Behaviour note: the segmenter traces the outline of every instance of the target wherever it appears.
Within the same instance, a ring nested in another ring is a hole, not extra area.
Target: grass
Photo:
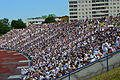
[[[120,67],[119,67],[117,68],[116,68],[112,70],[109,71],[97,76],[90,79],[88,80],[120,80]]]
[[[120,26],[116,26],[116,27],[120,27]]]

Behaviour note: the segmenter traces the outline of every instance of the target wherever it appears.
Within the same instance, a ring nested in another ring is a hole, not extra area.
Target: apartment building
[[[117,16],[120,12],[120,0],[69,0],[69,20],[71,21],[78,20],[82,20],[89,19],[98,18],[112,16]]]

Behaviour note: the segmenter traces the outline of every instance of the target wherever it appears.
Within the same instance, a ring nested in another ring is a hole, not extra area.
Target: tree
[[[55,17],[55,15],[51,14],[45,19],[46,20],[42,23],[55,23],[56,22]]]
[[[0,22],[0,34],[4,34],[11,30],[12,29],[9,24],[9,19],[5,18],[3,19],[1,19]]]
[[[20,29],[28,27],[26,25],[22,20],[23,19],[20,19],[16,20],[12,20],[11,25],[14,29]]]
[[[44,16],[41,17],[46,19],[48,17],[49,16],[44,15]]]
[[[58,17],[54,14],[49,14],[48,17]]]

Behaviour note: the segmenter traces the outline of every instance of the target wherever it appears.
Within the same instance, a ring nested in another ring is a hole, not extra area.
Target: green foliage
[[[6,18],[2,19],[0,21],[0,33],[1,35],[6,33],[12,29],[9,25],[9,20]]]
[[[45,20],[43,23],[55,23],[56,22],[55,17],[57,16],[53,14],[49,14],[49,15]]]
[[[58,17],[54,14],[49,14],[48,17]]]
[[[26,28],[27,27],[25,23],[20,19],[16,20],[12,20],[11,25],[14,29],[19,29]]]
[[[46,16],[42,16],[42,18],[46,18],[45,19],[49,16],[44,15]]]
[[[0,34],[1,37],[3,34]]]
[[[26,24],[22,22],[24,21],[20,20],[22,19],[14,20],[11,22],[11,26],[9,20],[10,19],[5,18],[4,19],[0,19],[0,36],[6,33],[12,29],[14,28],[15,29],[19,29],[27,27],[26,26]]]

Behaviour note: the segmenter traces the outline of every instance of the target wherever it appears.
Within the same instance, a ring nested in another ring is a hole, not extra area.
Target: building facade
[[[34,18],[27,18],[27,20],[25,22],[27,26],[34,24],[42,24],[45,20],[46,18],[41,17],[38,17]],[[55,17],[55,20],[58,22],[68,22],[69,21],[69,17],[67,16],[64,16],[60,17]]]
[[[28,18],[26,21],[26,25],[28,26],[32,24],[43,24],[41,23],[45,21],[45,18],[39,17],[35,17],[37,18]]]
[[[69,20],[71,21],[78,20],[82,20],[89,19],[98,18],[112,16],[117,16],[120,12],[120,0],[69,0]]]

